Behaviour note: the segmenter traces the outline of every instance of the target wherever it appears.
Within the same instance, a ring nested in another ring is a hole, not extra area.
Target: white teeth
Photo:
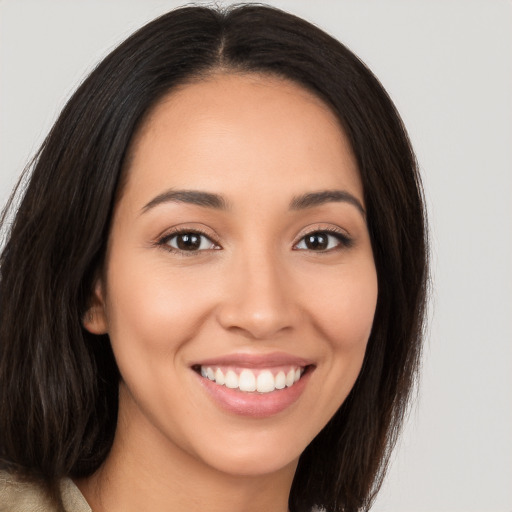
[[[200,371],[202,377],[206,378],[220,385],[224,385],[228,388],[235,389],[240,389],[240,391],[266,393],[290,387],[301,378],[303,372],[302,368],[292,368],[286,373],[281,370],[274,376],[270,370],[266,369],[259,372],[257,376],[251,369],[243,369],[238,376],[234,370],[228,369],[225,373],[219,368],[205,367],[201,366]]]
[[[239,380],[239,386],[238,386],[241,391],[251,392],[256,390],[256,379],[254,373],[249,370],[245,369],[240,373]]]
[[[224,383],[226,387],[234,389],[234,388],[238,388],[239,384],[239,380],[238,377],[234,371],[230,370],[228,370],[225,376],[225,383]]]
[[[258,375],[257,382],[257,391],[263,393],[267,393],[275,390],[275,380],[273,374],[268,370],[264,370]]]
[[[276,375],[275,380],[275,388],[278,389],[282,389],[286,387],[286,377],[283,371],[281,371]]]
[[[217,368],[216,372],[215,370],[215,380],[217,384],[222,385],[225,383],[225,378],[223,373],[221,369],[220,368]]]

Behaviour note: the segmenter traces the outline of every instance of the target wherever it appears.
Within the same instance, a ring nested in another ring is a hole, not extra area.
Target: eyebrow
[[[356,207],[366,219],[366,212],[361,202],[352,194],[344,190],[325,190],[311,193],[307,193],[293,198],[290,204],[290,209],[295,210],[299,210],[311,208],[331,202],[346,202]]]
[[[220,210],[227,210],[229,206],[225,198],[218,194],[208,192],[192,190],[168,190],[155,197],[142,208],[142,214],[161,204],[172,202],[180,202]],[[366,212],[360,201],[352,194],[344,190],[325,190],[323,191],[313,192],[294,197],[290,203],[290,210],[301,210],[316,207],[331,202],[345,202],[351,204],[356,207],[366,219]]]
[[[180,202],[199,206],[209,208],[224,210],[228,209],[228,205],[225,199],[221,196],[217,194],[207,192],[191,190],[168,190],[153,199],[142,208],[142,213],[144,213],[160,204],[172,202]]]

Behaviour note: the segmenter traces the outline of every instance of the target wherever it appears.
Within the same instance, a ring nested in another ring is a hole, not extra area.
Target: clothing
[[[57,510],[49,501],[41,487],[33,483],[22,482],[12,475],[6,472],[0,472],[0,512],[56,512]],[[66,512],[92,512],[84,497],[71,479],[67,478],[60,481],[60,490],[63,503]]]

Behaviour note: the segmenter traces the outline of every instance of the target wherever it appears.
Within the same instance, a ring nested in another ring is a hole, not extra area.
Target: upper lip
[[[192,366],[237,366],[251,368],[267,368],[275,366],[283,366],[287,365],[305,367],[313,364],[312,360],[281,352],[274,352],[266,354],[240,353],[228,354],[195,362]]]

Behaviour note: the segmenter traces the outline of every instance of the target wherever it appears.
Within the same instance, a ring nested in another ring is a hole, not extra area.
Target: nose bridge
[[[268,338],[283,330],[293,327],[296,317],[294,313],[295,307],[287,270],[278,255],[267,247],[257,247],[237,255],[231,265],[223,302],[220,308],[219,321],[227,329],[244,331],[247,336],[257,339]]]

